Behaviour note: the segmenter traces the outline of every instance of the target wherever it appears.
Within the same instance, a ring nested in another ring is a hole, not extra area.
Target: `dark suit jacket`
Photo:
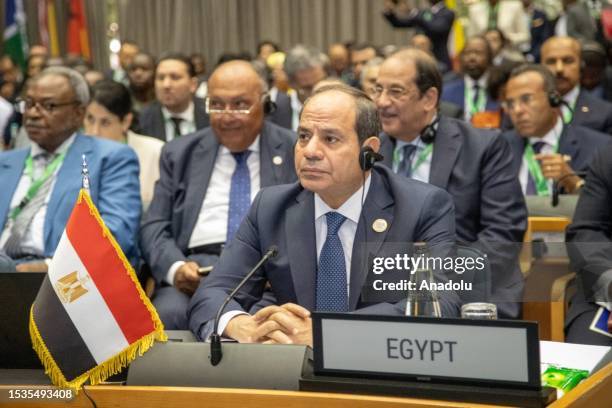
[[[582,126],[573,125],[565,126],[559,141],[559,153],[571,156],[570,165],[574,171],[584,171],[588,168],[595,153],[612,141],[612,139],[607,135]],[[502,135],[511,146],[512,154],[512,164],[513,174],[518,177],[522,162],[526,139],[519,136],[516,130],[508,130]]]
[[[288,95],[284,92],[278,91],[276,99],[274,102],[276,106],[275,111],[267,115],[266,119],[271,122],[277,125],[287,129],[291,130],[292,120],[292,114],[291,101]]]
[[[602,297],[594,298],[593,293],[596,283],[605,272],[612,269],[612,208],[611,204],[612,198],[612,145],[608,145],[593,156],[585,183],[580,193],[572,224],[568,228],[566,234],[567,247],[572,268],[577,274],[577,291],[570,307],[566,321],[566,325],[570,324],[577,316],[586,311],[595,310],[597,306],[592,301],[605,301]],[[609,280],[603,284],[608,285],[612,284]]]
[[[437,60],[441,62],[446,66],[446,70],[450,70],[452,67],[447,45],[449,36],[455,16],[454,12],[443,5],[436,13],[432,13],[429,9],[421,10],[413,17],[400,18],[393,12],[384,13],[385,18],[395,27],[414,27],[430,38],[433,46],[433,51]]]
[[[140,235],[143,257],[150,266],[154,277],[161,283],[173,262],[187,259],[185,253],[204,200],[220,144],[210,127],[205,129],[169,142],[163,148],[160,160],[160,178],[156,184],[153,199],[143,220]],[[294,133],[264,121],[264,125],[260,138],[260,167],[261,187],[293,182],[296,178],[293,159]],[[275,156],[282,158],[282,163],[278,164],[278,160],[272,162]]]
[[[534,57],[534,62],[539,63],[540,61],[540,50],[542,45],[552,34],[552,27],[546,15],[542,10],[534,9],[533,12],[530,25],[531,43],[529,54]]]
[[[441,97],[441,101],[452,103],[460,107],[465,113],[465,81],[462,77],[444,84]],[[486,96],[486,100],[485,111],[495,111],[499,109],[499,103],[491,98],[487,91]]]
[[[262,190],[253,203],[235,238],[225,249],[217,265],[211,274],[198,289],[192,298],[188,312],[191,330],[199,335],[202,325],[214,318],[218,308],[229,293],[256,263],[272,244],[278,246],[278,255],[273,259],[269,260],[228,306],[224,311],[247,310],[262,297],[266,281],[270,282],[272,290],[279,304],[290,302],[296,303],[311,311],[315,309],[315,296],[317,261],[314,215],[314,194],[310,191],[303,189],[299,183],[277,186]],[[447,243],[454,240],[454,218],[452,202],[447,193],[435,187],[416,181],[408,181],[392,173],[382,166],[376,166],[371,173],[371,185],[362,210],[362,220],[358,225],[352,252],[349,297],[349,310],[375,314],[403,314],[406,304],[405,300],[396,304],[388,303],[370,303],[362,300],[362,289],[369,275],[364,256],[366,252],[362,244],[367,241],[371,256],[394,256],[397,251],[397,243],[424,241],[432,245]],[[441,303],[443,314],[452,316],[457,314],[458,301],[455,292],[446,291],[442,295]],[[389,226],[384,232],[376,232],[370,227],[375,219],[385,219]]]
[[[489,255],[492,273],[492,300],[497,304],[501,315],[518,316],[518,305],[502,305],[500,300],[519,301],[523,286],[522,276],[516,262],[517,249],[511,243],[522,242],[527,223],[527,210],[518,180],[512,168],[512,158],[509,146],[496,131],[476,129],[463,121],[441,116],[434,143],[429,182],[449,192],[453,198],[455,205],[457,240],[471,243],[478,242],[478,247]],[[384,163],[391,167],[395,141],[393,137],[382,135],[381,152],[385,158]]]
[[[612,104],[594,96],[583,90],[581,90],[576,101],[572,123],[575,125],[580,125],[612,136]]]
[[[165,123],[161,108],[161,104],[157,101],[154,101],[141,112],[138,119],[139,123],[139,128],[138,133],[154,137],[165,142],[167,141]],[[204,101],[200,98],[194,97],[194,118],[196,126],[196,130],[200,130],[209,126],[209,116],[206,114]]]

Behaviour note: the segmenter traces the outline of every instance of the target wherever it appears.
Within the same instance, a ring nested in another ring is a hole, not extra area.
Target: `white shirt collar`
[[[166,108],[162,106],[162,113],[165,121],[169,120],[173,117],[180,118],[188,122],[195,122],[194,113],[194,104],[191,100],[188,106],[183,112],[178,114],[172,113]]]
[[[434,14],[436,14],[443,6],[444,8],[444,2],[440,2],[430,7],[430,11]]]
[[[69,148],[75,139],[77,133],[73,133],[70,137],[63,142],[53,153],[59,154],[66,153]],[[48,152],[45,150],[36,143],[31,143],[31,157],[35,157],[40,154]]]
[[[253,152],[259,152],[260,148],[260,135],[257,135],[257,136],[253,142],[246,150]],[[220,147],[219,154],[224,155],[230,155],[231,153],[229,149],[226,146],[222,145]]]
[[[533,145],[535,143],[540,142],[544,142],[547,146],[556,147],[558,143],[563,130],[563,122],[559,116],[554,127],[542,137],[529,137],[529,143]]]
[[[564,97],[563,95],[563,100],[569,104],[570,106],[574,106],[580,92],[580,86],[576,85],[573,89],[568,92]]]
[[[362,192],[365,187],[365,192],[363,193],[364,201],[367,197],[371,181],[371,175],[369,175],[364,185],[363,185],[348,199],[337,209],[335,210],[328,206],[319,195],[315,193],[314,197],[315,215],[315,221],[329,212],[337,212],[358,225],[362,207]]]
[[[488,72],[486,72],[476,81],[468,75],[464,75],[464,79],[466,88],[472,89],[474,86],[476,82],[480,88],[480,89],[484,90],[487,88],[488,76]]]

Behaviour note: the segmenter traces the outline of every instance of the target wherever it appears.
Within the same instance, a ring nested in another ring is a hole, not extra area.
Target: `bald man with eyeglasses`
[[[187,329],[186,310],[191,296],[198,286],[203,274],[216,264],[225,244],[230,242],[256,194],[262,187],[293,182],[296,178],[293,155],[295,133],[263,120],[270,103],[267,94],[267,86],[248,61],[231,61],[217,67],[208,80],[208,96],[205,102],[207,112],[210,116],[210,127],[172,141],[164,146],[160,160],[160,178],[156,185],[152,202],[144,218],[140,236],[143,256],[150,268],[157,285],[153,300],[166,329]]]

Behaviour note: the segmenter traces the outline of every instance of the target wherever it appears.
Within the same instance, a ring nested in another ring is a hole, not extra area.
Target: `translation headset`
[[[359,165],[363,172],[371,170],[376,162],[384,160],[382,155],[373,151],[373,149],[369,146],[363,146],[360,151],[359,156]]]
[[[434,142],[437,133],[437,129],[440,118],[439,112],[434,120],[434,121],[427,125],[421,132],[420,139],[426,144],[430,144]]]
[[[550,106],[554,108],[557,108],[564,104],[564,102],[559,93],[555,91],[553,91],[548,93],[548,98]]]
[[[263,101],[263,111],[265,115],[269,115],[275,112],[277,108],[277,107],[276,103],[272,100],[269,94],[267,95],[266,95]]]

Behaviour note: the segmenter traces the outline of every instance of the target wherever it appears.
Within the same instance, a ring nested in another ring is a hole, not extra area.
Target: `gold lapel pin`
[[[581,110],[583,111],[581,112],[587,113],[589,112],[589,108],[586,106],[582,106]]]
[[[372,225],[372,229],[376,232],[380,233],[386,231],[388,227],[388,224],[386,220],[382,219],[379,218],[374,221]]]

